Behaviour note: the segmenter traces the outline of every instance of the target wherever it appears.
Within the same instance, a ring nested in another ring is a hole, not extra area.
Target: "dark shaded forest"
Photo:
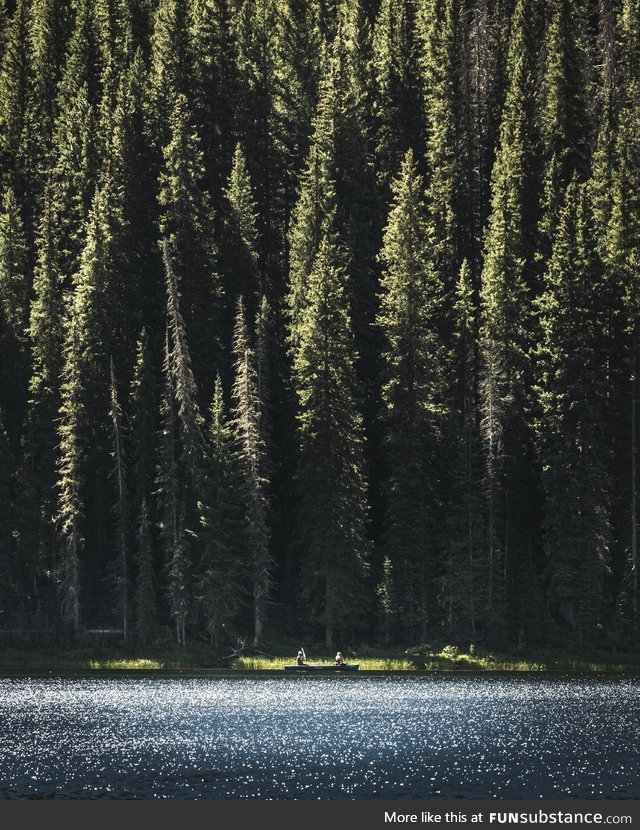
[[[288,634],[335,643],[417,643],[440,637],[490,644],[634,648],[638,633],[638,382],[640,299],[640,2],[634,0],[40,0],[0,0],[0,628],[5,641],[71,643],[91,629],[115,629],[127,643],[208,640],[219,650],[242,638],[257,645]]]

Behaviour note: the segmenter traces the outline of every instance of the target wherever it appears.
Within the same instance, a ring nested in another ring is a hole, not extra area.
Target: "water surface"
[[[0,798],[330,799],[567,798],[640,798],[640,686],[637,678],[624,676],[483,675],[456,676],[198,677],[131,676],[103,677],[0,678]]]

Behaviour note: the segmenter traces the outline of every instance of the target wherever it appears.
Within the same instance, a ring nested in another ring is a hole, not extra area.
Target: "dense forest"
[[[127,643],[207,640],[219,650],[241,637],[258,644],[289,634],[333,643],[420,643],[435,638],[506,644],[635,645],[639,624],[638,484],[640,321],[640,0],[4,0],[0,0],[0,626],[5,640],[75,642],[91,629],[116,629]]]

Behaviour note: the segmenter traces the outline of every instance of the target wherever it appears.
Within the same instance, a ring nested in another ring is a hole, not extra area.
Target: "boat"
[[[299,672],[312,671],[330,672],[335,671],[357,671],[359,668],[359,664],[350,664],[344,663],[342,664],[319,664],[285,665],[284,667],[285,671]]]

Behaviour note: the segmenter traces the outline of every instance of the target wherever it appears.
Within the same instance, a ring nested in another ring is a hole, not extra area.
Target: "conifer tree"
[[[25,405],[27,378],[27,347],[26,338],[28,326],[30,287],[28,255],[23,223],[13,190],[9,188],[5,191],[0,208],[0,403],[7,414],[5,424],[11,441],[15,442],[20,433]]]
[[[323,40],[320,24],[320,4],[315,0],[285,0],[281,13],[277,16],[274,102],[275,120],[275,140],[277,151],[283,162],[283,220],[285,229],[289,227],[296,199],[298,182],[302,167],[308,155],[310,138],[326,45]]]
[[[377,92],[377,132],[376,153],[378,181],[385,189],[389,188],[408,149],[413,147],[419,158],[422,153],[423,122],[421,117],[422,107],[422,91],[419,67],[419,44],[417,26],[417,3],[413,0],[382,0],[374,28],[374,62]]]
[[[429,259],[428,227],[422,195],[424,187],[415,165],[413,153],[408,151],[393,187],[393,200],[380,257],[383,265],[381,306],[377,321],[384,336],[382,397],[386,430],[385,439],[388,470],[385,551],[392,564],[397,584],[397,599],[403,626],[409,636],[424,639],[437,617],[435,607],[438,555],[436,535],[440,482],[438,450],[441,439],[446,398],[444,369],[446,356],[438,331],[438,318],[443,295],[442,284]]]
[[[620,459],[620,468],[627,471],[620,488],[622,507],[612,536],[621,537],[623,544],[613,564],[615,576],[620,580],[618,601],[627,630],[636,631],[640,620],[640,602],[638,576],[639,559],[638,546],[637,471],[638,415],[638,329],[640,314],[640,296],[637,274],[640,261],[640,202],[639,195],[640,130],[638,125],[640,80],[637,59],[640,52],[640,11],[633,2],[624,3],[621,18],[621,36],[624,59],[621,68],[625,82],[618,120],[609,217],[602,247],[608,281],[609,296],[613,299],[609,316],[616,328],[612,334],[617,348],[613,355],[617,365],[620,401],[616,433],[621,437],[614,444]]]
[[[162,0],[156,4],[153,19],[153,29],[151,37],[151,51],[149,81],[150,126],[153,144],[159,150],[166,146],[171,139],[171,117],[181,96],[189,96],[193,69],[193,57],[191,48],[189,3],[185,0]]]
[[[459,168],[458,149],[460,140],[457,129],[459,108],[457,67],[460,39],[458,31],[458,3],[454,0],[431,0],[420,10],[419,23],[422,52],[421,64],[425,105],[427,179],[427,196],[433,264],[439,274],[446,292],[453,294],[459,270],[460,245],[459,234],[464,234],[462,210],[460,200],[463,178]]]
[[[254,313],[258,303],[258,299],[264,290],[263,277],[259,267],[259,241],[257,227],[257,211],[250,178],[242,146],[238,144],[234,152],[232,168],[225,193],[228,203],[228,216],[224,242],[225,246],[224,267],[226,280],[225,295],[236,302],[238,296],[244,297],[250,312]]]
[[[175,624],[177,643],[184,645],[186,641],[186,619],[189,606],[189,579],[184,554],[184,543],[181,537],[183,526],[182,501],[184,497],[183,486],[179,477],[178,455],[176,445],[176,418],[174,398],[174,384],[168,330],[165,345],[163,368],[163,385],[160,412],[160,429],[158,455],[157,488],[159,520],[159,535],[164,554],[164,560],[166,579],[166,593],[169,605],[169,612]]]
[[[290,256],[289,291],[287,300],[291,324],[289,330],[291,345],[295,347],[295,342],[299,332],[299,321],[305,304],[308,282],[322,238],[330,235],[337,236],[337,215],[335,141],[335,100],[337,92],[329,77],[323,81],[315,121],[309,154],[300,182],[300,195],[295,207],[289,236]]]
[[[484,533],[484,507],[482,497],[482,457],[480,437],[477,385],[477,297],[473,289],[470,266],[466,259],[462,265],[455,294],[453,352],[453,381],[451,385],[452,412],[448,438],[451,462],[449,466],[445,490],[447,494],[446,514],[448,518],[440,596],[450,633],[476,636],[481,618],[481,610],[486,604],[486,596],[481,596],[487,585],[485,564],[482,559],[482,544]]]
[[[165,554],[168,584],[167,591],[171,614],[176,625],[177,640],[182,645],[186,644],[186,622],[193,609],[192,604],[193,538],[196,534],[199,521],[197,504],[206,485],[204,455],[203,420],[197,400],[197,390],[193,374],[184,321],[180,309],[177,282],[168,241],[163,239],[163,254],[167,294],[167,337],[163,369],[164,385],[161,408],[161,423],[160,460],[158,475],[161,538]]]
[[[155,457],[157,426],[157,386],[147,330],[143,329],[138,340],[136,358],[131,385],[129,406],[131,430],[131,459],[132,503],[134,507],[134,513],[139,516],[143,500],[147,503],[147,513],[149,513],[155,478]]]
[[[180,282],[181,307],[189,337],[195,375],[201,385],[205,380],[205,368],[209,363],[213,346],[211,334],[216,331],[221,290],[216,269],[217,249],[214,241],[213,214],[208,192],[205,187],[202,154],[199,148],[199,141],[191,122],[187,99],[179,95],[171,117],[171,140],[164,150],[164,170],[161,177],[159,199],[162,210],[160,229],[170,248],[175,264],[176,275]]]
[[[352,631],[362,626],[368,603],[364,590],[364,580],[368,565],[370,544],[367,535],[367,485],[364,467],[362,419],[356,404],[354,356],[345,271],[337,245],[325,237],[322,241],[309,278],[307,300],[301,314],[294,353],[293,376],[298,402],[298,423],[300,444],[298,538],[302,555],[301,589],[302,609],[306,617],[324,624],[326,645],[330,647],[341,632]]]
[[[236,14],[232,0],[199,0],[192,8],[190,34],[194,68],[193,77],[190,81],[194,100],[193,111],[201,140],[208,185],[214,204],[218,203],[226,182],[233,155],[238,127],[236,107],[240,92],[237,58],[237,43],[235,22]]]
[[[278,197],[278,183],[282,168],[282,162],[275,139],[276,126],[275,111],[276,81],[276,59],[274,37],[276,29],[276,3],[272,0],[242,0],[236,16],[238,78],[240,88],[238,102],[238,135],[242,140],[251,173],[259,173],[255,179],[255,196],[258,209],[258,229],[260,242],[259,267],[264,274],[275,275],[280,268],[279,255],[286,230]]]
[[[528,517],[521,509],[528,503],[526,473],[530,441],[524,416],[530,389],[529,338],[531,327],[531,283],[534,240],[532,231],[537,219],[536,137],[533,112],[535,69],[534,34],[535,19],[533,5],[529,0],[518,0],[514,11],[507,67],[509,82],[502,118],[499,146],[492,174],[492,206],[485,236],[481,292],[481,317],[480,332],[482,429],[486,467],[487,529],[486,556],[488,585],[486,591],[488,607],[483,611],[489,631],[499,631],[506,618],[512,615],[513,580],[520,573],[518,544],[525,542]]]
[[[0,571],[3,576],[2,585],[0,589],[0,608],[6,621],[11,619],[12,604],[14,600],[11,533],[12,529],[10,518],[12,512],[8,509],[4,509],[0,515]],[[10,448],[7,433],[4,427],[2,410],[0,408],[0,497],[3,503],[9,507],[11,503],[11,470],[12,466]]]
[[[8,21],[4,47],[0,67],[0,185],[12,187],[19,202],[23,202],[29,187],[29,179],[31,171],[30,158],[28,151],[28,115],[30,94],[31,72],[29,57],[29,5],[27,0],[19,0],[12,15]]]
[[[154,579],[153,554],[151,531],[146,499],[143,500],[140,510],[140,522],[137,534],[136,557],[135,627],[136,641],[142,645],[150,645],[157,633],[158,628],[157,617],[157,600]]]
[[[553,620],[562,632],[563,639],[569,638],[578,643],[592,642],[605,618],[607,597],[605,583],[610,564],[610,461],[606,437],[609,414],[609,397],[607,360],[609,328],[607,321],[606,283],[603,266],[597,252],[594,225],[586,189],[574,179],[568,188],[558,225],[540,304],[543,338],[540,348],[540,419],[538,427],[544,498],[544,545],[549,564],[549,602]]]
[[[543,100],[540,122],[541,141],[544,157],[542,200],[542,212],[539,230],[539,255],[544,261],[549,258],[552,238],[565,191],[574,171],[585,177],[588,168],[587,141],[589,131],[587,98],[590,88],[587,59],[586,11],[582,2],[570,3],[565,0],[555,0],[550,7],[551,15],[546,33],[545,68],[543,83]]]
[[[262,640],[272,585],[273,559],[270,550],[269,506],[267,496],[267,451],[264,431],[264,403],[258,396],[258,378],[254,351],[250,345],[244,304],[241,297],[238,302],[234,331],[233,345],[235,376],[233,387],[233,429],[241,471],[244,508],[244,525],[253,602],[253,641],[257,646]]]
[[[82,554],[87,542],[92,555],[87,563],[93,577],[107,564],[99,558],[99,547],[96,543],[106,526],[108,514],[106,487],[109,465],[108,452],[109,372],[105,349],[109,347],[109,285],[113,270],[112,232],[109,226],[110,210],[110,191],[106,186],[96,193],[85,245],[68,314],[64,343],[59,430],[58,520],[61,533],[61,584],[63,615],[76,635],[80,624],[79,595],[80,591]]]
[[[34,274],[33,297],[30,309],[29,339],[31,348],[31,376],[29,382],[29,404],[25,452],[29,459],[37,486],[37,496],[41,523],[39,543],[45,551],[44,559],[51,566],[54,561],[54,538],[50,531],[55,509],[54,486],[56,478],[56,458],[58,439],[56,424],[61,404],[60,391],[60,378],[63,366],[64,322],[65,317],[52,205],[47,191],[37,239],[37,260]]]
[[[202,526],[202,553],[197,586],[207,629],[213,646],[219,650],[223,644],[225,629],[234,619],[239,611],[246,592],[246,576],[238,538],[242,524],[240,509],[241,491],[237,468],[237,452],[234,448],[233,430],[224,409],[222,383],[218,374],[211,411],[211,420],[208,445],[208,470],[206,495],[200,505]]]
[[[475,282],[481,266],[483,233],[490,210],[490,181],[499,129],[501,112],[504,96],[505,75],[504,68],[507,43],[508,21],[504,3],[499,0],[476,0],[470,9],[460,8],[459,18],[461,29],[459,42],[460,56],[461,111],[458,118],[460,166],[463,179],[458,201],[469,229],[464,245],[464,255],[469,261]]]
[[[110,412],[112,436],[113,471],[115,495],[114,513],[115,517],[115,542],[116,556],[113,566],[113,587],[116,609],[122,622],[123,640],[127,641],[129,633],[130,598],[129,548],[127,476],[122,417],[122,411],[119,402],[113,360],[110,361]]]
[[[40,159],[42,166],[40,173],[44,173],[51,160],[49,154],[52,149],[51,145],[56,115],[56,95],[63,68],[69,27],[69,9],[62,0],[33,0],[30,23],[30,61],[32,69],[32,87],[30,125],[36,136],[35,149],[42,152]]]

